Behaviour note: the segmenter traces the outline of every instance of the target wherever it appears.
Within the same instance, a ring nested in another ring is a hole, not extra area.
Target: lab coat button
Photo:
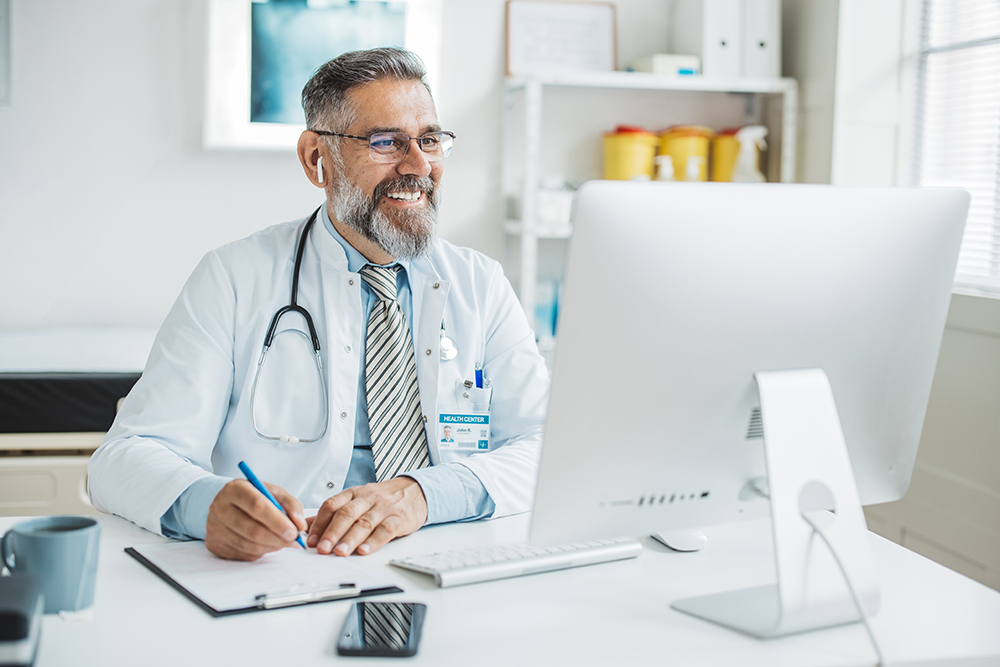
[[[332,489],[336,486],[335,485],[333,482],[329,482],[326,484],[327,488]]]
[[[350,352],[352,351],[352,347],[349,345],[345,346],[345,352]]]
[[[432,350],[431,349],[427,349],[425,352],[426,355],[430,355],[432,354]]]
[[[349,285],[352,286],[354,285],[354,281],[353,279],[349,279]]]
[[[428,419],[425,414],[422,418],[424,423],[426,424],[428,420]]]
[[[439,289],[440,285],[440,283],[434,283],[433,285],[433,289]]]
[[[347,416],[348,416],[346,412],[341,412],[340,415],[340,417],[342,420],[347,418]]]

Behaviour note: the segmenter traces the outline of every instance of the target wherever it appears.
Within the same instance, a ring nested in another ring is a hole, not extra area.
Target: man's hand
[[[367,555],[377,550],[394,538],[412,533],[421,527],[427,518],[427,506],[425,497],[418,483],[410,477],[399,477],[386,481],[347,489],[325,501],[315,517],[307,519],[309,525],[308,546],[315,546],[320,554],[333,553],[338,556],[347,556],[356,551],[361,555]]]
[[[253,561],[268,553],[294,545],[299,530],[306,530],[307,524],[303,518],[302,505],[296,498],[280,487],[265,483],[268,489],[288,512],[288,516],[276,508],[264,495],[245,480],[236,479],[230,482],[218,493],[210,506],[206,526],[205,544],[209,551],[222,558],[237,560]]]

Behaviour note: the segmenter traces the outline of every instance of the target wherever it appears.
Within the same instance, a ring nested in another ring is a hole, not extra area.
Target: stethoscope
[[[327,382],[323,370],[319,339],[311,316],[307,309],[297,304],[298,283],[307,237],[317,218],[321,207],[316,209],[304,225],[298,241],[294,262],[290,303],[276,311],[271,320],[266,333],[261,354],[258,362],[251,395],[251,414],[254,431],[262,438],[290,444],[316,442],[325,435],[329,419],[329,408]],[[300,314],[305,321],[309,330],[309,336],[296,328],[286,330],[311,340],[321,384],[324,413],[322,431],[312,438],[304,438],[289,434],[274,436],[265,435],[258,427],[256,416],[256,400],[261,371],[276,334],[277,326],[281,317],[290,311]],[[447,361],[456,358],[459,352],[454,341],[447,335],[444,320],[442,320],[439,344],[440,359]]]

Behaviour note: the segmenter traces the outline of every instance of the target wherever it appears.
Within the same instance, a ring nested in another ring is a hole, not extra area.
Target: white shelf
[[[637,89],[684,92],[762,93],[767,94],[785,93],[798,87],[796,80],[789,78],[708,78],[700,76],[671,77],[648,73],[636,72],[603,72],[599,73],[571,73],[555,75],[524,77],[508,77],[506,81],[507,90],[517,90],[525,88],[532,82],[542,86]]]
[[[554,225],[537,220],[538,202],[543,164],[550,170],[553,158],[570,163],[567,155],[578,149],[580,132],[593,135],[614,128],[615,119],[610,119],[601,104],[620,104],[612,113],[623,116],[619,122],[636,122],[627,117],[643,109],[648,123],[670,124],[670,113],[680,105],[687,110],[683,122],[692,115],[713,118],[701,124],[727,123],[718,128],[760,123],[769,127],[770,161],[769,180],[794,181],[798,86],[794,78],[739,78],[673,77],[637,72],[603,72],[506,78],[501,185],[501,199],[506,211],[519,211],[519,219],[504,218],[503,232],[518,238],[520,263],[518,296],[529,323],[534,328],[537,280],[539,273],[539,240],[571,238],[571,225]],[[547,94],[552,108],[562,114],[559,125],[544,121]],[[745,95],[745,101],[720,98],[718,94]],[[559,106],[558,99],[572,98],[574,104]],[[593,174],[593,167],[575,176]],[[628,98],[628,105],[612,101]],[[606,91],[623,91],[620,96]],[[679,112],[673,111],[675,124]]]

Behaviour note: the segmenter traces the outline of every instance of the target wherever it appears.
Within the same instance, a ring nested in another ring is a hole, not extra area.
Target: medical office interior
[[[322,200],[317,190],[304,178],[294,150],[207,148],[203,139],[211,0],[0,0],[5,35],[0,96],[0,371],[140,370],[153,335],[186,279],[205,252],[274,223],[304,217]],[[766,124],[770,129],[763,161],[769,180],[875,186],[913,185],[921,17],[931,0],[783,0],[781,6],[781,74],[796,84],[769,96],[798,101],[790,118],[768,95],[584,88],[554,92],[541,129],[558,137],[559,154],[541,153],[541,176],[556,189],[600,177],[601,135],[623,124],[658,130],[670,125]],[[910,489],[902,501],[865,508],[869,529],[990,587],[1000,589],[1000,282],[995,272],[978,283],[956,282]],[[516,202],[505,108],[522,109],[523,93],[506,76],[505,0],[442,0],[439,6],[440,60],[435,93],[442,125],[459,137],[445,173],[440,235],[501,260],[518,292],[527,299],[544,349],[553,346],[544,306],[557,292],[568,233],[542,234],[534,253],[524,254],[522,230],[510,221]],[[86,456],[101,442],[98,432],[51,433],[40,427],[36,432],[0,432],[0,515],[86,514]],[[689,16],[680,0],[617,0],[615,7],[615,63],[620,71],[648,54],[674,53]]]

